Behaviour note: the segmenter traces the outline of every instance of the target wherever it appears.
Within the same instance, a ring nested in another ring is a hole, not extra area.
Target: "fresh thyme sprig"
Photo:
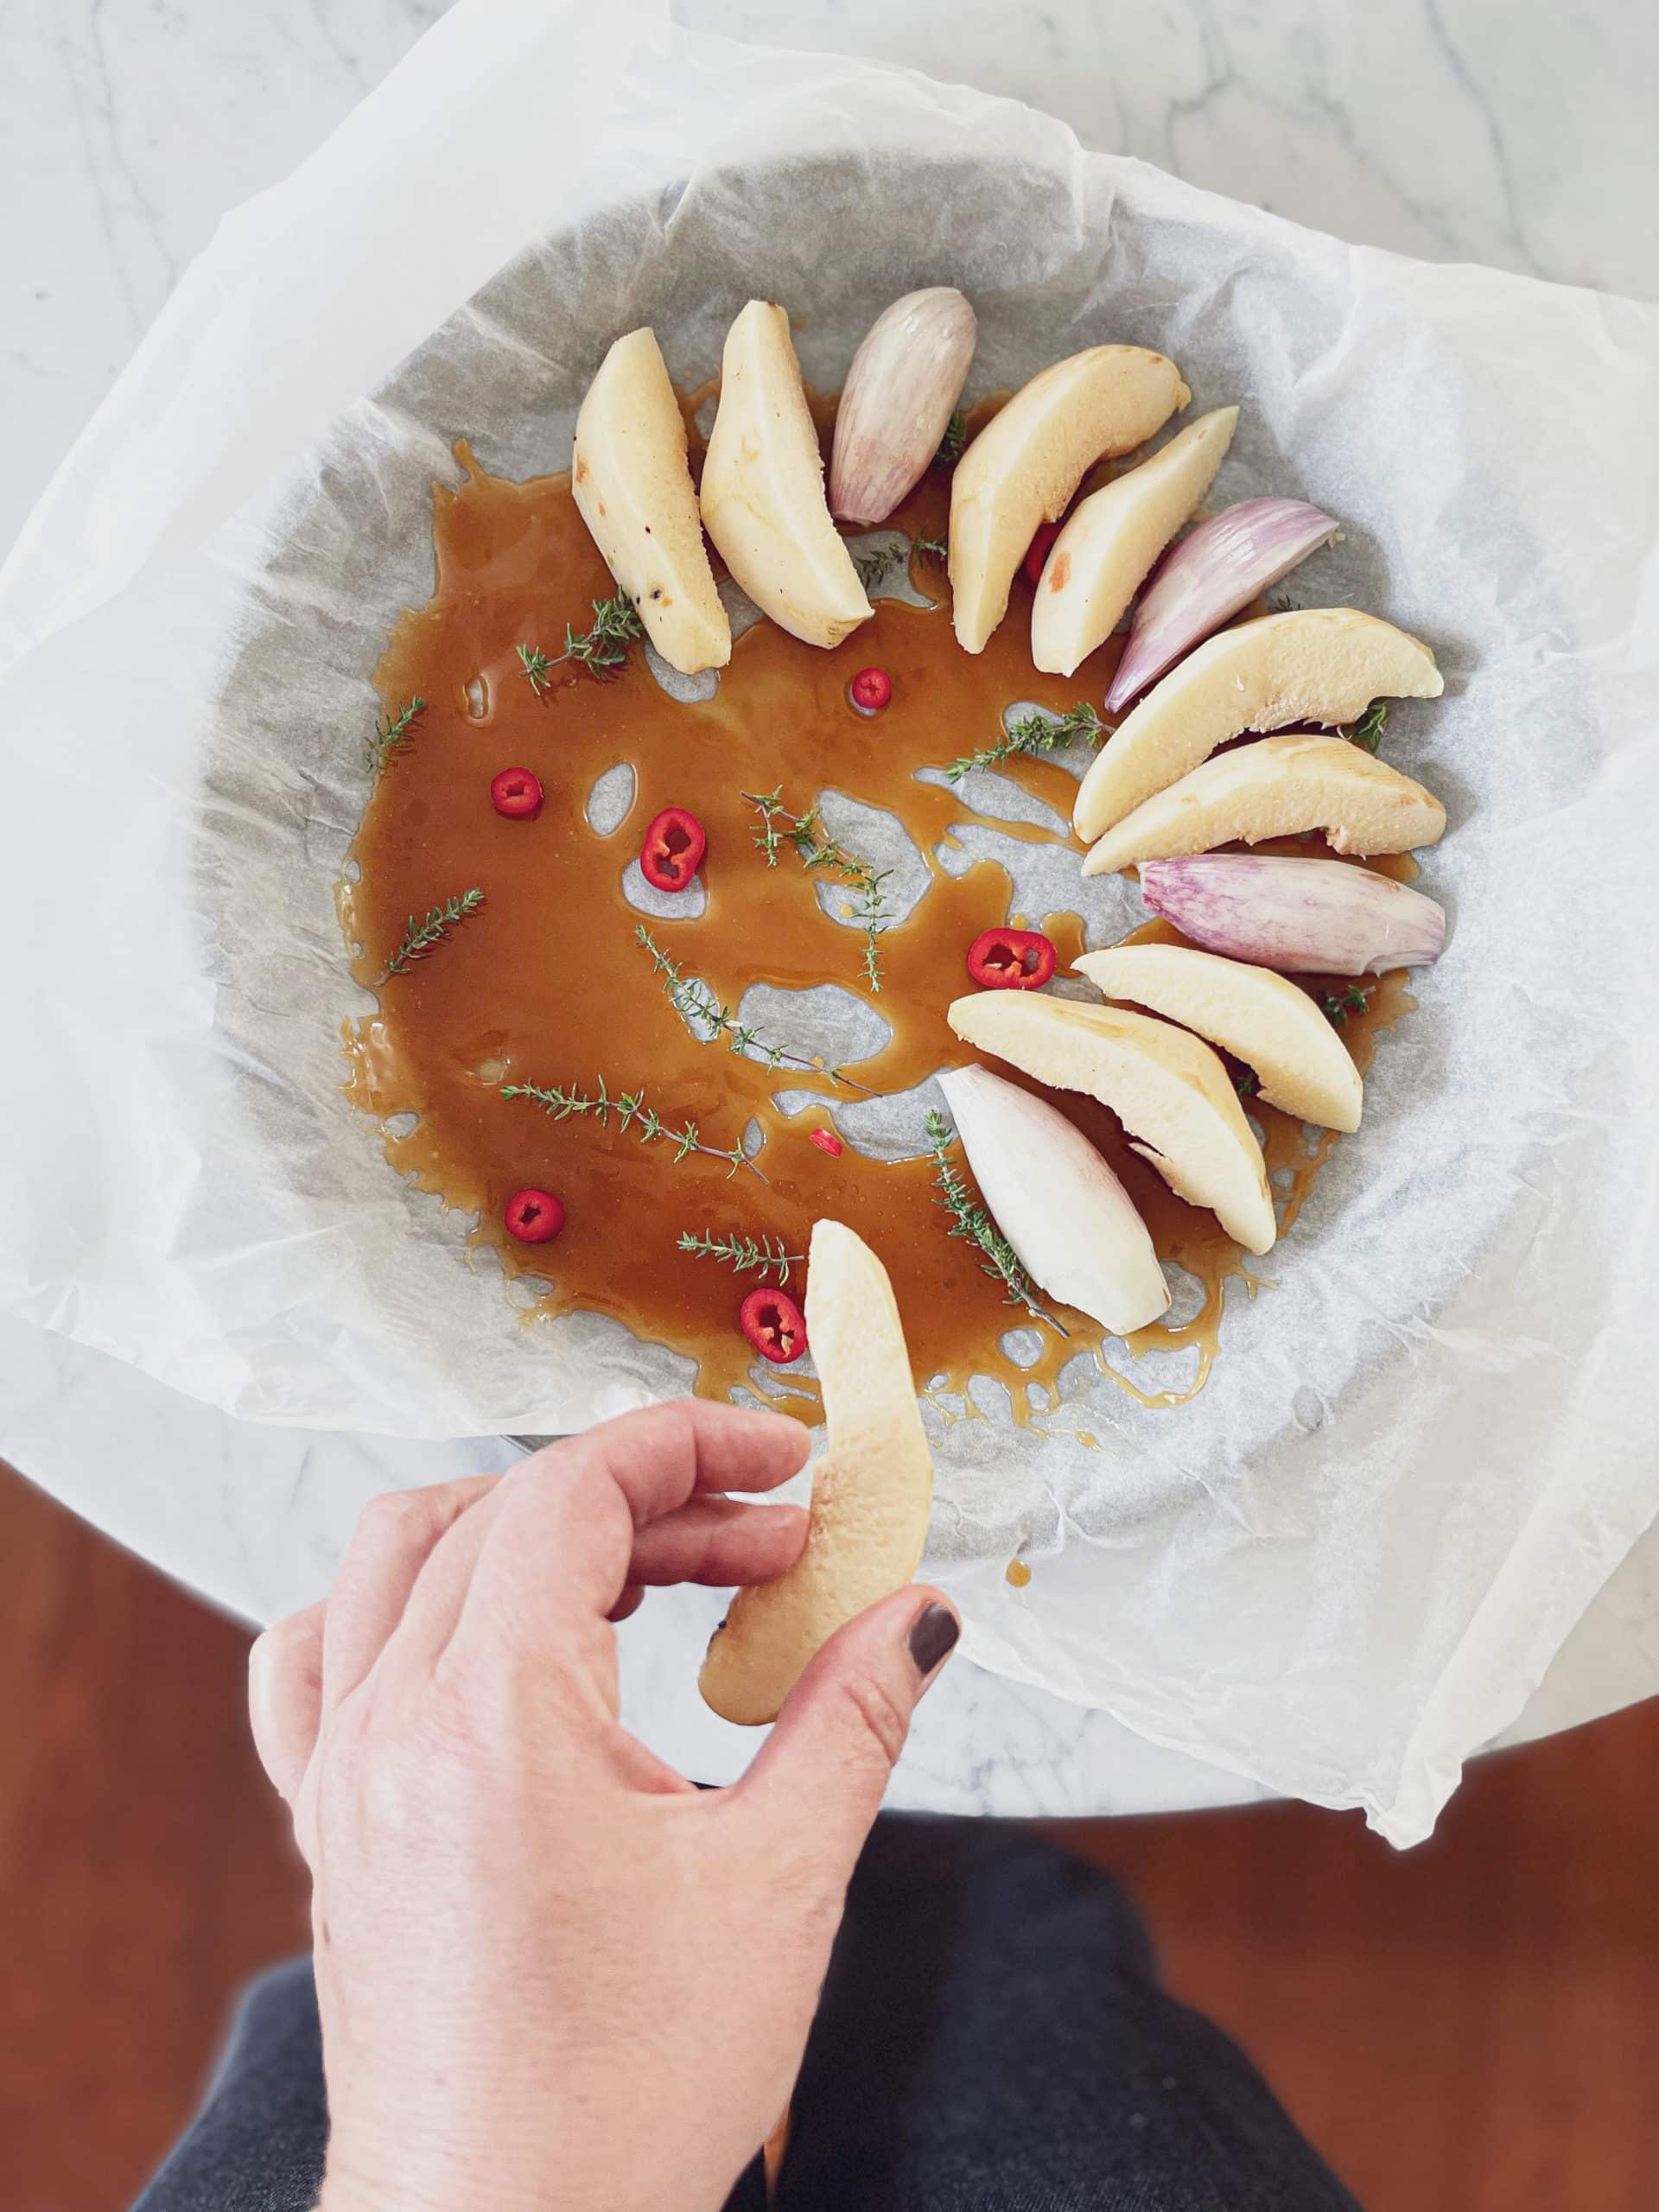
[[[566,657],[580,662],[596,676],[617,668],[625,663],[628,643],[644,639],[644,627],[635,607],[624,594],[619,594],[608,600],[591,601],[595,620],[590,630],[578,638],[568,624],[566,629]]]
[[[846,1075],[842,1067],[827,1065],[823,1060],[763,1041],[754,1030],[737,1020],[731,1008],[716,1000],[701,983],[685,977],[683,968],[662,950],[650,930],[641,923],[635,929],[635,941],[649,951],[657,972],[663,979],[664,993],[677,1010],[704,1026],[713,1035],[724,1033],[730,1038],[730,1051],[743,1055],[753,1050],[767,1066],[774,1070],[785,1064],[827,1077],[834,1084],[844,1084],[874,1096],[869,1087]]]
[[[1389,715],[1388,702],[1382,698],[1372,702],[1360,719],[1348,728],[1345,734],[1349,740],[1374,756],[1378,753],[1382,734]]]
[[[459,921],[474,913],[483,902],[483,892],[474,887],[429,910],[423,920],[410,914],[404,936],[397,951],[388,962],[380,982],[405,972],[429,952]]]
[[[890,543],[853,556],[854,566],[867,596],[872,595],[901,564],[907,561],[907,550],[904,545]]]
[[[912,553],[921,558],[944,561],[948,556],[948,544],[944,539],[919,536],[908,544],[891,543],[854,556],[854,564],[867,595],[873,597],[894,573],[906,567]]]
[[[1036,1300],[1029,1278],[1010,1243],[996,1226],[986,1209],[976,1200],[962,1174],[948,1156],[948,1147],[956,1139],[944,1116],[934,1110],[928,1113],[924,1127],[932,1148],[936,1179],[942,1195],[934,1202],[954,1216],[950,1236],[964,1237],[976,1243],[983,1255],[983,1272],[1003,1283],[1008,1303],[1022,1306],[1036,1319],[1043,1321],[1065,1338],[1070,1332]]]
[[[1049,753],[1080,736],[1096,738],[1105,735],[1104,726],[1091,704],[1085,701],[1059,717],[1040,711],[1021,717],[1008,727],[1000,742],[952,761],[944,771],[950,781],[957,785],[975,769],[993,767],[1015,754],[1040,754]]]
[[[529,680],[533,692],[539,697],[550,688],[551,669],[560,664],[549,658],[543,650],[519,644],[516,649],[520,658],[524,672]]]
[[[760,812],[763,827],[753,842],[766,857],[767,867],[775,867],[784,843],[793,844],[807,869],[823,868],[860,892],[861,901],[855,915],[865,934],[864,969],[870,990],[878,995],[881,989],[878,942],[888,925],[883,887],[893,874],[892,869],[877,870],[826,832],[817,802],[799,817],[781,805],[781,785],[768,794],[741,793]]]
[[[418,695],[400,707],[396,715],[378,719],[369,747],[370,763],[377,773],[381,772],[410,747],[412,725],[424,710],[427,702]]]
[[[696,1124],[688,1118],[683,1128],[674,1129],[645,1103],[643,1091],[611,1093],[601,1074],[595,1092],[587,1093],[557,1085],[514,1084],[501,1086],[503,1098],[528,1098],[540,1106],[552,1118],[560,1122],[576,1116],[595,1115],[603,1127],[609,1128],[611,1114],[617,1114],[619,1129],[625,1133],[637,1122],[641,1143],[664,1141],[674,1146],[677,1162],[695,1153],[728,1162],[728,1177],[745,1166],[764,1182],[769,1181],[739,1144],[727,1150],[702,1143]]]
[[[683,1253],[709,1257],[732,1267],[738,1274],[759,1270],[763,1283],[774,1274],[779,1289],[788,1285],[791,1266],[804,1263],[805,1255],[786,1252],[781,1239],[742,1237],[735,1236],[715,1236],[706,1230],[697,1233],[682,1232],[676,1248]]]
[[[1241,1068],[1234,1078],[1234,1088],[1242,1100],[1255,1096],[1259,1087],[1259,1078],[1253,1071],[1248,1068]]]
[[[937,451],[936,461],[948,467],[953,467],[961,457],[967,442],[967,418],[964,411],[959,408],[952,411]]]
[[[1323,995],[1320,1004],[1328,1020],[1338,1028],[1346,1027],[1349,1011],[1368,1012],[1370,1001],[1366,988],[1356,983],[1350,983],[1340,995],[1328,992]]]
[[[550,659],[541,649],[519,645],[517,648],[524,671],[538,697],[550,687],[550,671],[568,661],[575,661],[598,679],[607,678],[626,661],[628,644],[644,637],[644,628],[635,607],[625,594],[620,594],[609,600],[592,601],[594,620],[591,629],[579,637],[567,623],[564,653]]]

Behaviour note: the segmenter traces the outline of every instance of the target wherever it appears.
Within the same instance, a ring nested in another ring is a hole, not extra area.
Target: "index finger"
[[[804,1465],[810,1439],[801,1423],[769,1412],[692,1399],[630,1414],[536,1455],[505,1478],[483,1511],[480,1548],[454,1632],[459,1641],[486,1623],[538,1642],[555,1641],[560,1624],[601,1622],[615,1605],[626,1584],[636,1530],[678,1509],[693,1495],[775,1489]]]
[[[771,1411],[691,1398],[622,1414],[533,1458],[513,1473],[523,1477],[542,1459],[591,1446],[626,1496],[636,1529],[677,1509],[695,1493],[753,1492],[775,1489],[805,1465],[810,1438],[802,1423]]]

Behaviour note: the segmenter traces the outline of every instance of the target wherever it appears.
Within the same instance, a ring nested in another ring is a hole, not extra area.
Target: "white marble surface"
[[[1162,0],[1160,5],[1016,0],[681,0],[675,12],[690,27],[799,47],[862,52],[1024,98],[1065,118],[1090,146],[1129,153],[1351,240],[1659,298],[1659,239],[1650,221],[1659,14],[1605,0],[1572,13],[1511,0]],[[11,434],[0,448],[0,549],[8,544],[57,461],[221,212],[280,175],[314,145],[440,12],[440,0],[0,0],[0,398]],[[253,1618],[268,1618],[317,1593],[359,1506],[378,1489],[506,1464],[511,1448],[493,1439],[424,1446],[236,1424],[92,1351],[0,1318],[0,1449],[58,1497],[172,1573]],[[1249,1795],[1239,1779],[1142,1742],[1111,1720],[958,1665],[928,1702],[895,1786],[895,1802],[952,1810],[1077,1813],[1198,1805]],[[1510,1737],[1569,1726],[1659,1688],[1659,1534],[1649,1534],[1565,1646]],[[696,1601],[657,1599],[623,1631],[627,1707],[642,1732],[706,1779],[724,1777],[747,1746],[696,1703],[680,1653]],[[244,1508],[253,1494],[280,1507],[257,1522]]]
[[[1065,118],[1089,146],[1136,155],[1192,180],[1351,239],[1440,259],[1475,259],[1553,279],[1659,298],[1659,232],[1653,224],[1653,108],[1659,85],[1659,11],[1617,0],[1565,10],[1527,0],[678,0],[677,17],[690,27],[796,47],[861,52],[1025,99]],[[34,497],[222,211],[278,177],[311,149],[443,10],[441,0],[0,0],[0,389],[14,432],[0,449],[0,546],[9,543]]]

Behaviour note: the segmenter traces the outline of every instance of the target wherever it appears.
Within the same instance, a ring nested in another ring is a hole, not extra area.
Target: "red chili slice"
[[[842,1141],[828,1128],[817,1128],[809,1133],[810,1141],[822,1151],[832,1157],[841,1157],[844,1149]]]
[[[556,1238],[565,1224],[567,1211],[559,1198],[544,1190],[528,1188],[513,1194],[505,1210],[505,1223],[510,1233],[519,1242],[538,1243]]]
[[[541,809],[543,795],[539,779],[531,772],[519,766],[503,770],[491,780],[490,793],[492,803],[497,813],[512,819],[532,818]]]
[[[1024,558],[1025,571],[1034,588],[1039,583],[1050,551],[1061,527],[1058,523],[1045,523],[1039,524]]]
[[[878,666],[870,666],[861,671],[852,678],[849,687],[849,696],[855,708],[861,713],[868,715],[880,711],[890,702],[893,690],[892,680],[887,671]]]
[[[1047,982],[1056,971],[1057,952],[1052,942],[1040,932],[999,927],[982,933],[968,950],[967,963],[971,977],[984,988],[1033,990]]]
[[[659,812],[648,826],[639,855],[640,868],[648,882],[661,891],[675,893],[690,886],[707,851],[707,836],[698,818],[685,809],[671,805]]]
[[[795,1301],[781,1291],[760,1288],[746,1296],[740,1309],[740,1322],[747,1339],[761,1356],[772,1363],[790,1364],[803,1356],[807,1349],[806,1325],[803,1313]]]

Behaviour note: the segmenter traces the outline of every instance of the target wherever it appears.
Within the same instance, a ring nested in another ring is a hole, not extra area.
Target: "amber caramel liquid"
[[[912,559],[912,582],[938,602],[926,610],[888,601],[837,650],[815,650],[763,621],[741,636],[711,701],[686,705],[660,690],[637,645],[609,682],[567,663],[539,698],[522,671],[519,643],[554,652],[614,587],[576,512],[566,474],[515,483],[486,474],[461,447],[464,483],[435,489],[435,590],[395,626],[375,682],[389,713],[417,695],[427,702],[407,749],[377,780],[339,896],[356,980],[377,991],[379,1011],[346,1027],[351,1096],[374,1117],[418,1116],[409,1133],[383,1138],[391,1166],[480,1221],[475,1238],[498,1247],[508,1274],[547,1284],[530,1322],[570,1308],[593,1309],[696,1359],[700,1394],[723,1397],[757,1365],[736,1317],[756,1278],[675,1249],[682,1230],[771,1237],[804,1255],[814,1218],[834,1215],[867,1238],[892,1276],[918,1386],[959,1392],[976,1374],[1005,1383],[1019,1420],[1080,1351],[1146,1404],[1179,1404],[1202,1385],[1216,1352],[1224,1283],[1243,1257],[1210,1212],[1186,1205],[1130,1150],[1116,1118],[1089,1097],[1052,1095],[1111,1162],[1147,1223],[1159,1254],[1195,1276],[1204,1297],[1193,1318],[1113,1343],[1087,1316],[1057,1306],[1066,1338],[1044,1327],[1036,1364],[1018,1366],[1000,1346],[1004,1332],[1027,1323],[936,1203],[932,1163],[827,1156],[809,1138],[861,1094],[792,1065],[776,1070],[692,1034],[663,995],[621,885],[648,821],[670,804],[694,811],[709,834],[702,918],[649,923],[662,949],[734,1009],[755,982],[798,989],[828,982],[866,995],[862,936],[820,909],[817,884],[787,844],[772,868],[754,846],[758,815],[744,794],[773,790],[798,813],[828,788],[898,816],[930,868],[929,889],[879,943],[886,1047],[848,1071],[874,1090],[896,1093],[972,1058],[944,1020],[948,1002],[972,987],[963,956],[977,934],[1009,918],[1010,878],[989,859],[950,876],[934,850],[972,812],[958,792],[917,780],[917,772],[996,741],[1006,706],[1029,699],[1059,710],[1102,696],[1121,641],[1112,639],[1070,680],[1039,674],[1028,654],[1030,585],[1017,575],[1007,618],[977,658],[955,644],[942,565]],[[594,1091],[602,1075],[612,1092],[641,1090],[664,1120],[729,1148],[753,1118],[766,1135],[752,1173],[582,1116],[556,1122],[501,1086],[521,1082]],[[1250,1099],[1288,1228],[1336,1141]],[[409,972],[378,981],[409,918],[474,887],[484,903]],[[522,1246],[503,1227],[506,1199],[526,1185],[556,1192],[569,1217],[556,1243]],[[1366,983],[1370,1005],[1342,1033],[1363,1070],[1375,1033],[1412,1003],[1399,973]],[[509,766],[533,770],[546,796],[534,821],[503,819],[491,808],[489,780]],[[911,535],[944,536],[950,486],[936,467],[891,522]],[[622,762],[635,772],[632,804],[608,836],[589,826],[586,803],[601,775]],[[1068,818],[1076,780],[1053,764],[1017,756],[1002,771]],[[1192,1346],[1192,1379],[1175,1392],[1136,1384],[1140,1355]],[[892,675],[892,704],[868,718],[849,702],[849,679],[872,663]],[[1027,915],[1056,940],[1062,971],[1084,947],[1079,918]],[[820,1102],[789,1116],[774,1100],[805,1090]],[[998,822],[1012,836],[1049,839],[1048,831]]]

